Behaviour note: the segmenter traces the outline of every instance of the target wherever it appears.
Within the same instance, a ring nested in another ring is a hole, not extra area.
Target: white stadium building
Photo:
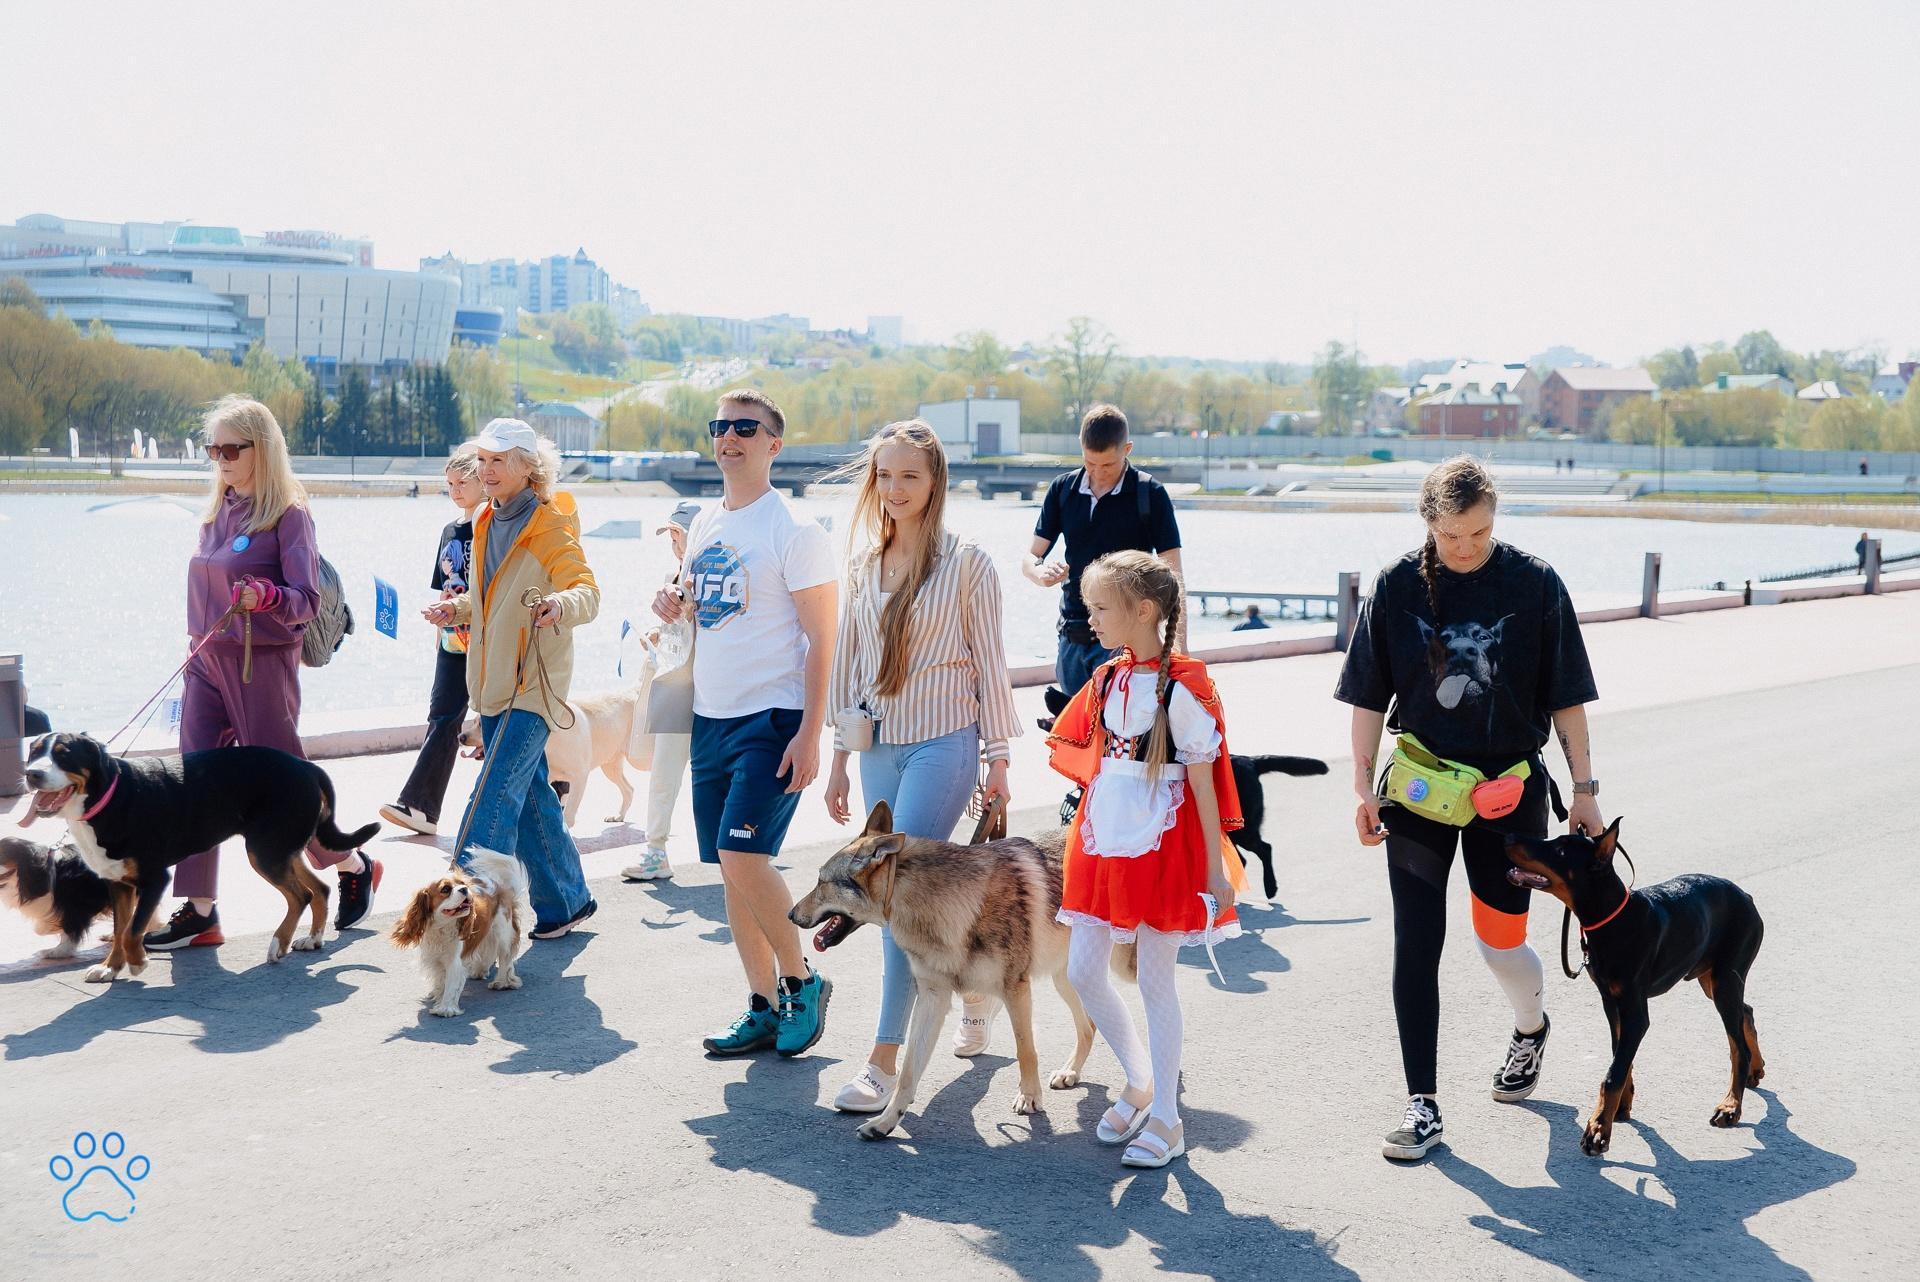
[[[237,360],[256,339],[280,357],[299,357],[326,380],[345,367],[392,368],[445,362],[452,341],[461,283],[437,274],[372,268],[372,243],[313,232],[278,232],[243,237],[236,228],[183,224],[87,224],[38,214],[0,229],[0,277],[21,277],[49,308],[84,328],[99,319],[125,344],[163,348],[184,347]]]

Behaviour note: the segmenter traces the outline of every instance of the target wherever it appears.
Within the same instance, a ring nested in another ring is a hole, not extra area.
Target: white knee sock
[[[1525,1033],[1537,1032],[1544,1023],[1543,989],[1544,971],[1540,956],[1528,943],[1506,949],[1497,949],[1476,938],[1481,955],[1504,991],[1513,1009],[1515,1030]]]
[[[1170,1128],[1180,1123],[1178,1104],[1183,1037],[1183,1020],[1176,987],[1179,944],[1177,938],[1142,926],[1137,933],[1138,978],[1146,1013],[1148,1041],[1155,1088],[1150,1115]]]
[[[1120,1062],[1128,1086],[1137,1090],[1147,1087],[1151,1073],[1150,1060],[1138,1037],[1126,1005],[1110,978],[1109,967],[1113,942],[1108,926],[1077,922],[1072,925],[1068,961],[1068,977],[1098,1032],[1104,1037]]]

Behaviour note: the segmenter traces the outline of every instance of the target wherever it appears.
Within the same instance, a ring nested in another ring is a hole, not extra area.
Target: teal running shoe
[[[796,984],[791,978],[781,978],[780,983],[778,1018],[777,1051],[783,1057],[797,1056],[810,1049],[824,1033],[826,1009],[832,989],[831,981],[810,968],[807,979]]]
[[[737,1056],[759,1051],[776,1044],[781,1026],[781,1019],[772,1008],[756,1009],[751,1007],[736,1019],[726,1032],[703,1039],[703,1047],[708,1054],[718,1056]]]

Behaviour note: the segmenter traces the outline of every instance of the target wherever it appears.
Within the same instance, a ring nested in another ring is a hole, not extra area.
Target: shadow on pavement
[[[152,956],[147,976],[157,968],[172,966],[172,984],[150,985],[137,978],[87,988],[93,991],[40,1027],[0,1038],[7,1061],[80,1051],[98,1037],[177,1017],[199,1023],[202,1031],[192,1040],[196,1049],[218,1054],[255,1052],[317,1025],[322,1010],[350,997],[357,989],[341,980],[354,972],[383,973],[380,967],[366,964],[333,964],[327,952],[297,953],[272,966],[259,957],[236,971],[223,966],[219,948],[199,948]]]
[[[1435,1169],[1484,1202],[1492,1213],[1469,1220],[1506,1246],[1577,1275],[1620,1271],[1626,1251],[1634,1269],[1650,1269],[1662,1275],[1808,1279],[1810,1274],[1781,1260],[1771,1247],[1748,1231],[1747,1222],[1763,1211],[1848,1180],[1857,1170],[1854,1161],[1812,1145],[1788,1129],[1789,1112],[1772,1090],[1749,1090],[1766,1102],[1766,1115],[1749,1129],[1761,1146],[1729,1159],[1691,1160],[1677,1153],[1653,1127],[1638,1119],[1616,1125],[1614,1146],[1628,1133],[1638,1133],[1654,1152],[1652,1164],[1589,1157],[1580,1151],[1580,1112],[1564,1103],[1523,1104],[1551,1124],[1546,1170],[1552,1186],[1509,1186],[1443,1148],[1431,1159]],[[1607,1177],[1609,1169],[1638,1175],[1631,1189]],[[1701,1102],[1698,1123],[1704,1132],[1709,1101]],[[1656,1195],[1662,1187],[1672,1204]]]
[[[688,924],[689,919],[682,914],[692,914],[693,919],[707,922],[712,928],[698,935],[701,940],[731,945],[732,939],[726,916],[723,884],[717,883],[684,885],[668,878],[633,886],[620,886],[623,893],[648,894],[668,909],[668,919],[663,922],[643,917],[642,922],[650,930],[667,930]]]
[[[448,1018],[431,1015],[424,1003],[419,1006],[414,1023],[388,1038],[447,1045],[477,1045],[485,1024],[502,1040],[519,1048],[490,1067],[495,1073],[577,1075],[605,1066],[638,1046],[605,1025],[602,1009],[585,994],[585,973],[566,973],[596,934],[578,929],[560,940],[536,941],[515,962],[523,983],[519,990],[492,991],[480,980],[470,978],[461,996],[462,1015]],[[420,976],[422,995],[428,981]]]
[[[1097,1256],[1142,1236],[1164,1270],[1227,1279],[1355,1279],[1313,1233],[1227,1210],[1222,1194],[1183,1158],[1159,1171],[1131,1171],[1119,1165],[1117,1150],[1094,1141],[1090,1127],[1104,1105],[1099,1089],[1049,1093],[1045,1104],[1058,1115],[1077,1110],[1082,1131],[1056,1134],[1047,1112],[1022,1118],[1011,1113],[1014,1081],[999,1058],[990,1056],[914,1109],[891,1140],[868,1143],[853,1134],[861,1119],[818,1107],[824,1075],[837,1087],[841,1061],[757,1059],[724,1091],[725,1111],[686,1123],[710,1143],[710,1160],[722,1169],[763,1174],[814,1194],[813,1225],[849,1239],[874,1237],[906,1219],[952,1225],[975,1251],[1023,1276],[1055,1282],[1092,1282],[1112,1266]],[[1200,1150],[1233,1147],[1250,1133],[1245,1121],[1216,1112],[1188,1110],[1185,1119],[1190,1141]],[[979,1133],[972,1113],[991,1092],[1004,1096],[1002,1120],[991,1123],[1001,1143],[991,1147]]]
[[[1196,947],[1180,949],[1180,963],[1206,972],[1209,986],[1224,991],[1242,993],[1265,992],[1270,987],[1260,976],[1284,974],[1291,969],[1291,961],[1266,939],[1266,932],[1297,926],[1353,925],[1371,921],[1370,917],[1330,919],[1296,919],[1277,903],[1259,905],[1243,903],[1238,906],[1238,918],[1244,930],[1240,937],[1216,945],[1216,952],[1225,983],[1214,977],[1205,949]]]

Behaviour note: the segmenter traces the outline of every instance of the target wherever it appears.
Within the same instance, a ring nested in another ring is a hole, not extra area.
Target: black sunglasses
[[[235,444],[211,444],[206,447],[208,455],[212,459],[228,462],[236,461],[242,451],[253,448],[253,442],[243,442]]]
[[[739,439],[752,439],[765,425],[756,419],[748,418],[739,419],[717,419],[709,421],[707,427],[711,438],[717,439],[725,434],[730,427]],[[769,426],[767,429],[770,433],[774,430]]]

